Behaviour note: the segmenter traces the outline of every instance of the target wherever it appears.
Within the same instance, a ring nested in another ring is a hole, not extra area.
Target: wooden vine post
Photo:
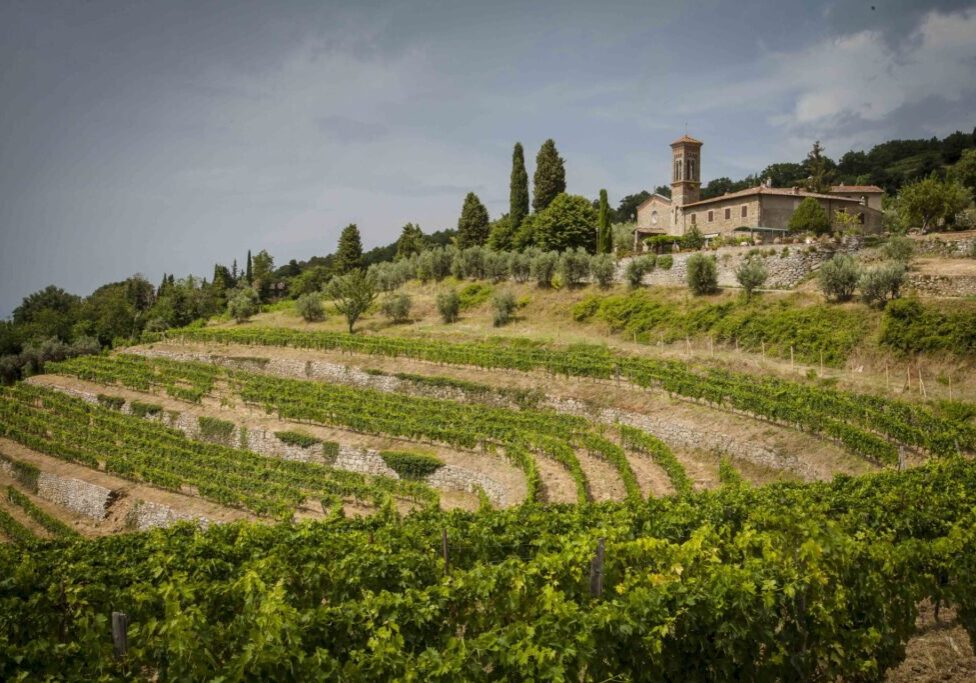
[[[442,528],[441,546],[442,556],[444,561],[445,573],[447,573],[449,569],[449,560],[448,539],[447,532],[446,528]]]
[[[601,537],[598,541],[596,552],[594,557],[591,561],[590,568],[590,574],[589,589],[591,596],[597,597],[601,596],[603,591],[604,573],[605,543],[605,538]]]
[[[127,639],[128,617],[124,612],[113,611],[111,617],[111,622],[114,654],[118,657],[124,657],[127,653]]]

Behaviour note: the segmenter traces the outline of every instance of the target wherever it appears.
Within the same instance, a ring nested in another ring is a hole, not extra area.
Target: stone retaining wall
[[[760,247],[723,247],[713,251],[677,253],[672,254],[673,266],[667,270],[658,267],[644,277],[643,284],[651,285],[686,286],[687,259],[695,253],[702,253],[715,256],[718,268],[718,284],[722,287],[739,287],[734,272],[750,254],[758,251],[768,271],[768,278],[763,288],[776,289],[792,289],[804,280],[823,263],[838,253],[853,253],[861,247],[862,239],[848,238],[840,242],[822,242],[809,244],[767,245]],[[618,262],[617,280],[624,281],[625,268],[634,257],[627,257]]]
[[[111,489],[81,480],[41,471],[38,480],[38,496],[77,513],[99,521],[105,518],[109,508],[117,496]]]
[[[973,254],[973,250],[976,246],[976,237],[968,237],[960,239],[947,239],[935,236],[930,236],[914,240],[915,254],[921,256],[937,256],[953,258],[966,257]]]
[[[193,521],[205,528],[210,524],[211,520],[203,516],[180,512],[165,505],[149,501],[139,500],[134,505],[127,517],[127,522],[135,529],[141,531],[159,527],[164,527],[180,521]]]
[[[908,288],[924,295],[936,297],[959,297],[976,296],[976,276],[956,276],[950,277],[946,276],[915,273],[909,272],[907,276]]]

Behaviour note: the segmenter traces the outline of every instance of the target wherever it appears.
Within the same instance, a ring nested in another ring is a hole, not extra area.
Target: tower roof
[[[681,144],[690,144],[703,145],[702,142],[689,136],[686,134],[671,143],[671,146],[675,146]]]

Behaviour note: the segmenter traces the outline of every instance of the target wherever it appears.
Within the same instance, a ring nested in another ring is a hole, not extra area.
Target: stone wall
[[[969,257],[976,248],[976,236],[964,237],[957,239],[949,239],[939,236],[929,236],[914,240],[915,254],[919,256],[933,256],[955,258]]]
[[[927,296],[940,297],[959,297],[976,296],[976,276],[959,275],[950,277],[946,276],[916,273],[908,272],[907,277],[907,288]]]
[[[149,501],[139,500],[134,504],[127,517],[127,522],[132,528],[141,531],[159,527],[164,527],[180,521],[194,521],[204,528],[210,524],[210,520],[203,516],[180,512],[165,505]]]
[[[38,478],[38,495],[43,498],[77,513],[99,521],[105,518],[110,506],[117,496],[112,490],[102,486],[77,479],[54,474],[42,471]]]
[[[811,244],[767,245],[763,247],[723,247],[713,251],[676,253],[672,254],[673,266],[669,269],[656,268],[645,276],[643,282],[647,285],[687,286],[687,260],[694,253],[702,253],[715,256],[718,268],[718,282],[720,287],[739,287],[734,272],[750,253],[758,249],[768,271],[768,279],[763,287],[771,289],[792,289],[802,282],[823,263],[833,257],[835,253],[852,253],[860,247],[861,240],[850,238],[841,243],[832,242]],[[618,262],[617,280],[623,280],[625,269],[631,258],[625,258]]]

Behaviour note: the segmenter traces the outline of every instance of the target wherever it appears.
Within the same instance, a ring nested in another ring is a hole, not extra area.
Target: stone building
[[[686,135],[672,142],[672,198],[655,193],[638,206],[635,234],[635,248],[643,238],[655,235],[683,235],[695,226],[707,238],[739,233],[760,236],[766,239],[785,234],[792,214],[804,199],[810,197],[817,201],[834,221],[838,212],[856,215],[865,232],[880,232],[882,219],[881,204],[883,190],[875,186],[833,186],[828,193],[816,193],[797,188],[774,188],[767,182],[756,187],[707,199],[700,200],[701,142]]]

